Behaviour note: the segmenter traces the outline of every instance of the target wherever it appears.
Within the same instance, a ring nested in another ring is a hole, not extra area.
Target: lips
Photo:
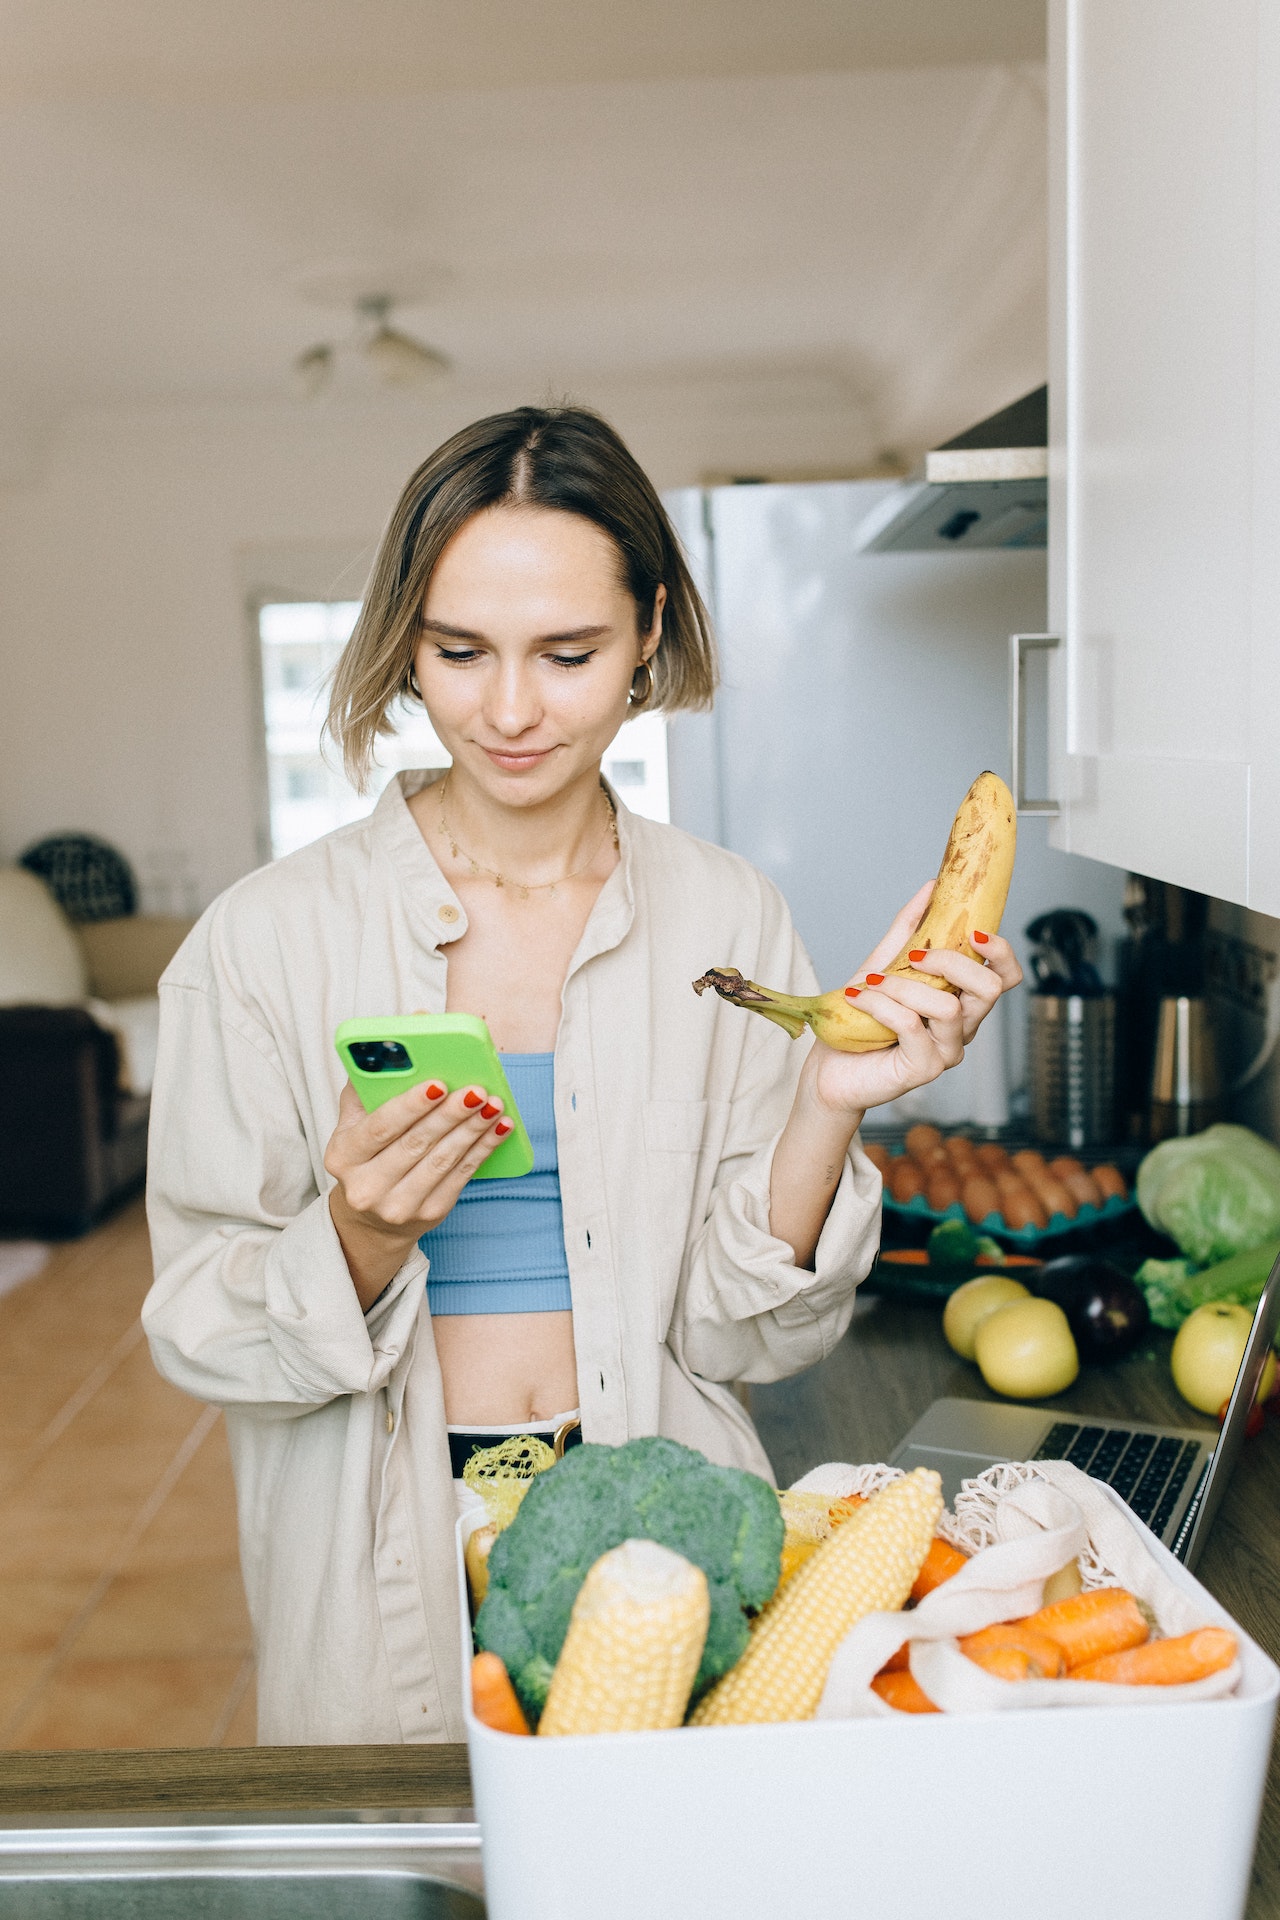
[[[503,770],[517,772],[528,770],[540,765],[549,755],[553,749],[549,749],[520,753],[500,750],[482,749],[493,764]]]

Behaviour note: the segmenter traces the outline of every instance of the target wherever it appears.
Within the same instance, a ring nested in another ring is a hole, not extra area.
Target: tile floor
[[[239,1573],[231,1476],[221,1416],[168,1386],[153,1369],[137,1315],[151,1275],[145,1220],[140,1199],[88,1236],[55,1249],[39,1274],[0,1298],[0,1749],[249,1745],[256,1738],[251,1636]]]

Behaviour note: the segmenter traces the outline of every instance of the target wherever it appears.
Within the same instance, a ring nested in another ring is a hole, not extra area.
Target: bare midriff
[[[450,1424],[504,1426],[523,1420],[549,1420],[578,1406],[579,1398],[571,1312],[556,1311],[535,1313],[450,1315],[432,1321],[441,1368],[447,1420]]]

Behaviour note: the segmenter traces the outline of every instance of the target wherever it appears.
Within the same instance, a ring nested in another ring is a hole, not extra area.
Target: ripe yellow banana
[[[1016,842],[1016,809],[1008,787],[988,770],[974,781],[955,816],[942,864],[926,914],[907,945],[884,970],[886,975],[911,975],[933,987],[956,993],[950,983],[911,964],[908,952],[923,949],[951,950],[978,957],[969,939],[973,929],[994,933],[999,929],[1012,875]],[[824,1043],[841,1052],[876,1051],[897,1044],[897,1035],[847,999],[842,988],[813,998],[790,996],[756,985],[731,968],[713,968],[693,985],[699,995],[710,985],[724,998],[773,1020],[795,1038],[807,1024]]]

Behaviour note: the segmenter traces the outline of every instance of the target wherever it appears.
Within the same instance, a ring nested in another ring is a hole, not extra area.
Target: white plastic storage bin
[[[1238,1920],[1244,1910],[1280,1680],[1276,1666],[1150,1534],[1146,1543],[1175,1581],[1199,1599],[1206,1622],[1231,1626],[1241,1640],[1242,1685],[1230,1699],[1190,1704],[867,1719],[540,1740],[500,1735],[474,1721],[469,1712],[470,1636],[463,1636],[468,1742],[490,1920],[903,1920],[1143,1920]],[[463,1618],[467,1618],[465,1577],[458,1552]]]

